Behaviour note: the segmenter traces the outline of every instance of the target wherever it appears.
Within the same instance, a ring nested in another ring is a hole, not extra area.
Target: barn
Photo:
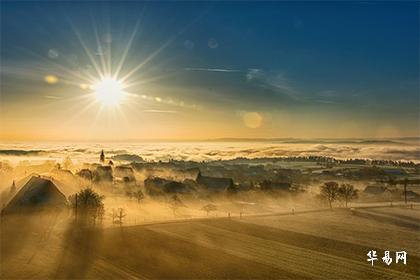
[[[51,180],[43,178],[39,176],[32,176],[26,184],[13,196],[2,210],[1,215],[7,214],[18,213],[37,210],[48,209],[65,208],[67,204],[67,200],[65,196]]]

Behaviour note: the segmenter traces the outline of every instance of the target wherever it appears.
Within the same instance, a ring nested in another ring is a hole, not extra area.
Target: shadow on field
[[[22,249],[24,249],[31,243],[29,239],[32,236],[38,235],[41,231],[39,226],[36,225],[40,223],[36,217],[22,215],[12,215],[1,217],[1,221],[0,228],[1,226],[0,244],[1,260],[11,258],[19,254]]]
[[[102,229],[78,223],[73,221],[68,226],[63,237],[63,249],[57,260],[57,268],[52,278],[55,279],[80,279],[84,278],[93,264],[96,258],[95,254],[102,240]]]
[[[355,211],[353,211],[353,215],[360,217],[369,219],[374,220],[378,222],[385,223],[406,228],[411,230],[420,231],[420,226],[419,221],[420,220],[404,216],[402,218],[395,214],[391,214],[378,212],[370,209],[359,209]]]

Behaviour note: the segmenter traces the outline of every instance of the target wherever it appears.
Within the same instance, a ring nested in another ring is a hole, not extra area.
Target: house
[[[120,179],[124,182],[134,182],[136,181],[134,172],[132,167],[126,166],[116,166],[114,170],[114,177],[118,179]]]
[[[420,200],[420,195],[417,193],[413,191],[409,190],[406,193],[407,197],[409,200],[418,201]],[[404,196],[404,193],[403,194]]]
[[[90,181],[93,179],[93,174],[91,170],[86,168],[84,169],[82,169],[78,172],[75,174],[82,178]]]
[[[113,180],[113,174],[112,167],[110,166],[98,166],[95,171],[93,175],[94,181],[99,181],[112,182]]]
[[[120,154],[112,156],[112,158],[114,161],[118,161],[135,162],[143,163],[145,162],[143,158],[137,155],[131,154]]]
[[[168,193],[186,193],[190,192],[190,189],[184,184],[183,183],[165,179],[158,177],[154,177],[152,178],[148,178],[144,181],[144,185],[147,192],[151,195],[158,195]]]
[[[268,180],[264,180],[260,185],[261,186],[261,190],[268,191],[290,191],[291,187],[291,184],[286,182],[273,182]]]
[[[27,211],[31,211],[45,209],[51,209],[64,208],[67,204],[67,200],[65,196],[51,180],[43,178],[39,176],[32,176],[26,184],[13,196],[2,210],[1,213],[2,215],[6,214],[19,213]]]
[[[202,176],[200,171],[197,176],[196,181],[199,185],[209,190],[214,191],[224,191],[233,188],[234,186],[233,180],[230,178],[203,176]]]
[[[375,185],[371,186],[367,186],[364,190],[363,192],[367,194],[375,195],[379,195],[384,193],[388,190],[387,187],[382,186],[378,186]]]

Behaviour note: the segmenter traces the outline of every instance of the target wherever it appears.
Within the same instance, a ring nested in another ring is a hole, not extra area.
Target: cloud
[[[340,159],[357,158],[375,159],[406,160],[419,162],[420,149],[413,143],[396,143],[385,141],[373,142],[347,141],[343,143],[332,140],[327,141],[319,140],[289,142],[285,139],[276,141],[268,141],[226,142],[214,142],[210,145],[202,143],[197,144],[173,142],[163,143],[148,142],[107,144],[103,146],[99,146],[87,143],[74,144],[70,149],[69,145],[61,144],[46,144],[39,146],[40,150],[29,150],[22,144],[14,144],[13,149],[7,149],[6,144],[0,152],[2,159],[19,156],[19,160],[25,157],[31,158],[35,156],[46,159],[61,162],[64,156],[69,156],[75,162],[96,162],[101,149],[104,148],[106,156],[111,158],[120,155],[135,155],[147,160],[168,160],[172,159],[201,161],[206,160],[227,160],[240,157],[249,158],[300,156],[326,156]]]
[[[277,73],[266,72],[261,69],[254,69],[252,68],[247,71],[246,77],[249,82],[257,83],[260,86],[264,88],[268,88],[272,90],[278,94],[284,95],[294,100],[300,100],[301,98],[299,93],[293,85],[292,87],[290,80],[286,78],[285,74],[281,72]]]
[[[184,70],[189,71],[198,71],[215,72],[225,72],[229,73],[242,72],[241,70],[232,69],[216,68],[184,68]]]
[[[163,110],[147,109],[149,110],[145,110],[142,112],[151,113],[178,113],[178,111],[170,110]]]
[[[62,99],[62,97],[50,95],[46,95],[42,97],[45,97],[43,98],[50,99]]]
[[[45,151],[39,150],[24,150],[18,149],[14,150],[10,149],[11,150],[0,150],[0,155],[11,156],[34,156],[39,155]]]

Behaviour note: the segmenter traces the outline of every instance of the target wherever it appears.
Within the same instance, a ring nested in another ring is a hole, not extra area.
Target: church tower
[[[105,161],[105,157],[104,152],[102,149],[100,156],[100,162],[102,165]]]

